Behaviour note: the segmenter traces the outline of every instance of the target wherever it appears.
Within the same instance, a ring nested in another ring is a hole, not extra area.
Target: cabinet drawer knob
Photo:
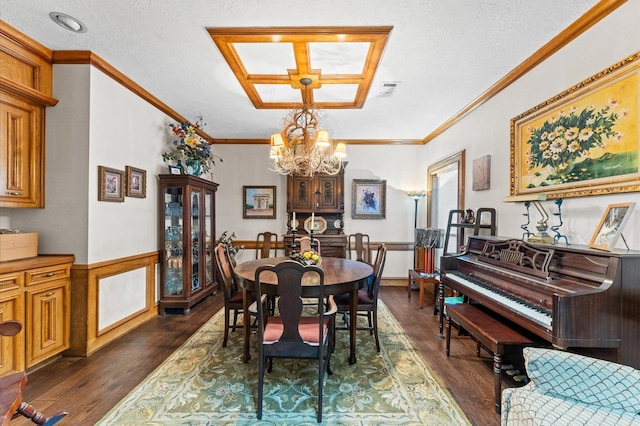
[[[54,272],[49,272],[51,273],[47,273],[41,274],[41,277],[45,278],[54,276],[57,274]]]
[[[1,281],[0,283],[0,287],[11,284],[14,281]]]
[[[0,313],[3,313],[5,309],[5,305],[0,305]]]
[[[9,195],[15,195],[20,196],[18,195],[23,195],[23,193],[19,191],[7,191],[6,194]]]
[[[54,291],[52,292],[51,292],[41,295],[41,298],[45,298],[55,295],[56,292]]]

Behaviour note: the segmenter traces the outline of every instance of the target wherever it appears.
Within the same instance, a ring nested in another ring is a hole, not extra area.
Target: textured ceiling
[[[336,138],[344,139],[423,139],[534,53],[598,2],[594,0],[327,0],[323,1],[299,0],[100,0],[0,0],[0,18],[53,50],[91,50],[176,111],[191,120],[201,114],[208,126],[204,129],[214,138],[235,139],[265,138],[279,127],[279,123],[286,110],[255,108],[206,30],[212,27],[321,26],[393,26],[363,107],[358,109],[331,109],[326,112]],[[85,34],[74,34],[54,24],[47,15],[53,10],[75,16],[89,28]],[[401,82],[392,97],[379,96],[383,81]],[[265,54],[261,61],[268,66],[271,56]]]

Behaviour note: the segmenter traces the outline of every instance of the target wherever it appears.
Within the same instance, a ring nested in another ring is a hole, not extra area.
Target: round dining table
[[[350,293],[350,318],[355,320],[357,312],[357,293],[359,288],[365,285],[367,279],[373,275],[373,269],[371,265],[359,261],[341,258],[323,257],[320,265],[324,273],[324,295],[332,295]],[[274,265],[291,259],[287,257],[276,257],[274,258],[264,258],[245,262],[237,265],[234,269],[238,282],[244,293],[244,312],[248,312],[248,308],[252,300],[251,296],[254,292],[255,271],[262,265]],[[317,274],[305,274],[302,283],[302,297],[319,297],[319,278]],[[264,292],[271,295],[277,295],[277,277],[272,273],[264,273],[261,279],[261,285]],[[350,344],[349,364],[356,364],[356,333],[357,321],[349,320]],[[250,327],[244,326],[244,363],[251,359],[249,351]],[[245,320],[246,325],[249,320]]]

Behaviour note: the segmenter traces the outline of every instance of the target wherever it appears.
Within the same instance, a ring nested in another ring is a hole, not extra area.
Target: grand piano
[[[459,255],[443,256],[440,263],[441,276],[440,297],[441,307],[444,300],[444,288],[448,287],[466,296],[470,301],[481,304],[505,322],[526,329],[560,349],[583,353],[634,367],[640,369],[640,251],[601,251],[582,246],[556,246],[541,244],[530,244],[522,240],[480,236],[469,236],[466,251]]]

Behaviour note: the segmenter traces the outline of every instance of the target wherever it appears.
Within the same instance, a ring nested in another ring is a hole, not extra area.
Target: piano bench
[[[507,346],[521,346],[536,345],[537,342],[515,330],[479,308],[469,303],[446,305],[446,356],[450,356],[451,325],[453,320],[467,331],[478,343],[484,345],[493,355],[493,361],[495,400],[495,409],[498,414],[501,410],[501,382],[502,356]]]
[[[424,295],[425,285],[433,284],[434,310],[434,315],[436,315],[438,311],[438,297],[437,297],[439,282],[439,274],[427,274],[420,270],[408,269],[408,297],[411,298],[412,288],[412,284],[416,284],[419,288],[419,309],[424,309]]]

